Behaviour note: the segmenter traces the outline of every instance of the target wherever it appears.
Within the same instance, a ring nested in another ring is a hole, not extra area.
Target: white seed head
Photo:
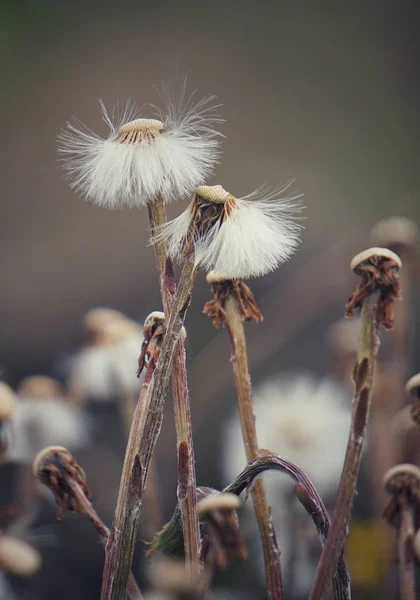
[[[41,567],[42,561],[41,556],[38,550],[26,542],[17,538],[7,535],[0,535],[0,569],[19,577],[32,577]]]
[[[290,258],[299,245],[301,226],[296,219],[296,213],[302,209],[295,201],[297,196],[283,199],[279,198],[279,190],[266,194],[257,191],[244,198],[236,199],[221,188],[212,194],[206,191],[214,188],[204,186],[206,199],[220,205],[220,220],[200,234],[197,230],[194,240],[195,259],[196,265],[206,270],[222,274],[228,279],[235,279],[261,276],[273,270]],[[190,229],[194,206],[190,205],[182,214],[172,221],[161,227],[152,242],[167,240],[171,257],[179,260],[183,260],[183,252]],[[220,200],[210,200],[210,196]]]
[[[398,255],[386,248],[372,247],[356,255],[352,260],[350,264],[350,269],[356,273],[356,274],[360,274],[360,266],[368,262],[372,259],[377,258],[382,258],[389,259],[395,262],[397,267],[400,268],[402,267],[402,262]]]
[[[407,394],[411,394],[415,396],[416,396],[420,395],[420,373],[411,377],[406,384],[405,389]]]
[[[379,221],[371,230],[370,238],[373,244],[377,246],[399,245],[408,246],[415,246],[418,240],[418,227],[413,221],[405,217],[390,217]]]
[[[230,493],[216,493],[205,497],[197,503],[197,511],[200,516],[213,512],[220,510],[236,510],[240,507],[241,503],[240,499],[236,494]]]
[[[234,197],[228,192],[220,185],[208,186],[204,185],[196,188],[195,192],[197,196],[198,196],[204,200],[218,204],[225,204],[228,200]]]
[[[64,387],[56,380],[47,376],[37,375],[35,376],[30,376],[22,380],[17,389],[18,395],[27,398],[59,398],[64,396]]]
[[[129,103],[117,114],[110,115],[101,103],[103,117],[110,130],[108,137],[103,139],[77,121],[68,123],[67,128],[59,137],[59,151],[73,188],[95,204],[112,209],[128,206],[143,206],[161,196],[165,202],[191,195],[198,184],[210,176],[220,155],[219,136],[214,127],[221,120],[214,112],[210,97],[197,102],[192,97],[185,96],[185,85],[176,99],[165,91],[162,97],[165,104],[165,110],[158,110],[157,118],[139,118],[139,111]]]
[[[404,488],[409,480],[415,482],[415,484],[420,490],[420,468],[410,463],[396,465],[386,472],[383,478],[383,485],[386,491],[390,494],[392,494]]]
[[[257,435],[260,446],[298,464],[312,480],[322,497],[328,497],[336,492],[342,468],[351,416],[350,407],[350,397],[348,391],[333,380],[326,378],[319,380],[307,375],[300,375],[296,377],[278,378],[270,379],[255,389],[254,400],[254,410],[256,419]],[[240,421],[236,413],[226,427],[225,436],[225,447],[223,464],[227,481],[232,481],[241,471],[247,462],[243,445]],[[273,504],[273,513],[274,519],[286,504],[293,486],[287,477],[274,477],[266,480],[269,502]]]
[[[38,452],[47,446],[54,445],[62,445],[67,447],[71,450],[76,450],[86,446],[89,442],[88,424],[78,407],[67,401],[56,398],[30,398],[22,397],[17,404],[11,419],[11,442],[7,452],[11,460],[27,463],[31,463]]]
[[[16,398],[15,394],[11,388],[4,382],[0,381],[0,421],[5,420],[10,418],[12,414],[16,404]]]

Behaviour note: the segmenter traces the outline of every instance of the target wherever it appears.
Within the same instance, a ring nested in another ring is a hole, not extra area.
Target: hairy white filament
[[[59,151],[73,188],[95,204],[112,209],[128,206],[142,206],[155,199],[158,194],[167,202],[191,194],[196,186],[208,178],[218,160],[220,154],[219,135],[213,127],[222,120],[215,113],[214,98],[210,96],[196,102],[193,95],[185,97],[185,84],[176,98],[164,89],[161,98],[165,105],[164,109],[151,108],[159,120],[150,120],[151,130],[144,137],[136,134],[128,138],[130,143],[121,143],[120,130],[124,131],[143,114],[129,102],[113,111],[111,116],[101,101],[103,117],[110,130],[107,138],[103,139],[74,118],[59,137]],[[142,119],[143,126],[147,121]]]

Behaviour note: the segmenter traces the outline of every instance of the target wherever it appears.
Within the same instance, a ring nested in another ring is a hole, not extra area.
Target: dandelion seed
[[[293,196],[281,199],[281,194],[285,188],[266,193],[262,190],[256,191],[243,198],[236,198],[219,185],[197,187],[191,203],[185,211],[175,219],[161,227],[152,242],[168,239],[170,256],[179,260],[189,253],[194,252],[196,265],[223,275],[226,279],[245,278],[263,275],[273,270],[291,257],[299,243],[299,236],[302,226],[296,221],[296,214],[302,209],[296,201],[299,196]]]
[[[129,102],[120,110],[114,110],[111,116],[101,101],[102,115],[110,130],[108,137],[103,139],[77,120],[70,121],[59,137],[59,151],[73,188],[95,204],[112,209],[128,206],[143,206],[161,196],[165,202],[191,194],[196,186],[211,174],[220,154],[218,134],[213,127],[222,120],[215,114],[214,98],[210,96],[200,101],[195,101],[194,94],[187,98],[184,84],[177,98],[164,90],[161,96],[165,106],[162,111],[153,106],[158,118],[143,118],[135,106]]]
[[[19,388],[15,409],[11,417],[10,447],[8,453],[11,460],[31,463],[37,452],[47,445],[62,444],[74,450],[85,447],[89,442],[89,436],[87,428],[79,409],[64,399],[64,389],[59,395],[56,391],[62,389],[59,383],[48,377],[35,376],[24,380]],[[50,392],[42,397],[41,393],[41,384],[43,389]]]

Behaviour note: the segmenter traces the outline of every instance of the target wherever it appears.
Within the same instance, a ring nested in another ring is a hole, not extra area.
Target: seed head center
[[[161,121],[154,119],[139,118],[132,121],[121,126],[118,131],[118,138],[117,143],[131,144],[146,141],[151,141],[157,138],[162,133],[164,126]]]

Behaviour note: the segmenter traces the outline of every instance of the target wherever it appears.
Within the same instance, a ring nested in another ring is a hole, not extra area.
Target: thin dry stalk
[[[172,367],[172,386],[177,442],[178,478],[178,487],[177,494],[180,505],[184,539],[186,565],[191,577],[196,577],[199,572],[200,562],[201,542],[197,506],[195,463],[186,361],[184,341],[181,337],[176,344]],[[167,243],[164,239],[154,244],[158,272],[159,276],[161,297],[165,315],[169,315],[173,307],[176,290],[173,265],[167,251]],[[153,237],[157,228],[166,222],[165,205],[161,198],[157,198],[155,202],[149,205],[149,218]]]
[[[161,496],[159,492],[157,467],[155,458],[153,458],[151,464],[148,479],[148,483],[144,495],[145,514],[146,518],[144,524],[145,533],[150,539],[154,536],[156,532],[160,530],[164,523]],[[128,440],[136,404],[136,400],[130,391],[124,392],[120,403],[125,432]]]
[[[357,359],[353,375],[355,387],[350,430],[343,469],[328,538],[320,558],[314,583],[308,600],[321,600],[326,594],[337,567],[338,560],[343,550],[349,527],[360,466],[361,455],[371,404],[374,369],[379,345],[378,329],[381,323],[387,330],[393,327],[393,301],[400,297],[399,280],[398,272],[401,265],[399,258],[395,255],[390,258],[389,253],[377,254],[382,249],[372,249],[357,256],[352,262],[352,268],[362,277],[359,286],[350,298],[346,308],[347,317],[351,317],[356,306],[361,308],[360,329]]]
[[[327,592],[346,538],[352,510],[360,464],[362,447],[370,408],[374,367],[378,347],[376,314],[379,297],[379,292],[375,291],[364,301],[361,315],[359,349],[355,372],[355,392],[353,404],[351,427],[346,452],[344,465],[328,538],[319,562],[315,581],[309,599],[314,600],[321,600]]]
[[[213,283],[214,300],[206,305],[205,310],[213,318],[215,323],[222,322],[228,331],[231,350],[231,359],[237,393],[238,407],[247,460],[248,462],[258,458],[259,452],[253,407],[251,381],[248,367],[247,348],[243,321],[252,318],[258,320],[262,319],[249,288],[241,281],[222,281]],[[251,489],[251,494],[254,505],[263,548],[268,599],[279,600],[283,597],[280,559],[280,555],[275,534],[272,523],[271,510],[267,500],[264,483],[261,479],[255,481]]]
[[[415,579],[415,557],[413,545],[413,541],[415,533],[413,507],[405,495],[401,494],[399,501],[400,507],[401,522],[398,537],[399,574],[400,596],[401,600],[416,600]]]
[[[151,460],[162,425],[165,397],[169,387],[172,362],[175,348],[180,336],[186,311],[189,305],[195,272],[194,258],[185,261],[173,309],[166,321],[165,333],[157,365],[153,359],[149,362],[133,421],[125,457],[115,517],[107,547],[101,596],[101,600],[125,600],[125,591],[130,571],[138,527],[140,511]]]

